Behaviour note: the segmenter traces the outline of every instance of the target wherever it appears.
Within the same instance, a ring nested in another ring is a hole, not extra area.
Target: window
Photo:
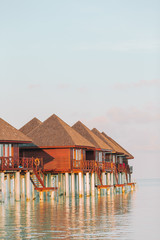
[[[76,149],[76,160],[81,160],[81,149]]]
[[[116,157],[117,156],[113,155],[113,163],[116,163]]]
[[[3,155],[3,144],[0,144],[0,157],[4,156]]]
[[[99,162],[102,162],[102,152],[99,152]]]
[[[12,156],[12,146],[13,145],[9,144],[9,156]]]

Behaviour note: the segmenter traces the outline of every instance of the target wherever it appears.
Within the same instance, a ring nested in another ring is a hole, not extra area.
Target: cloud
[[[84,86],[77,88],[78,91],[83,94],[84,93],[85,93],[89,90]]]
[[[116,89],[120,90],[124,90],[132,88],[150,87],[152,86],[155,87],[159,87],[160,85],[160,80],[158,79],[155,79],[151,80],[141,80],[136,82],[128,83],[117,83],[113,85],[113,88]]]
[[[157,111],[154,110],[150,111],[144,107],[143,108],[139,108],[132,106],[132,107],[124,109],[125,108],[115,107],[114,107],[108,110],[107,113],[109,119],[114,122],[123,124],[130,123],[143,124],[160,121],[160,113],[157,108]]]
[[[27,87],[30,89],[33,89],[40,88],[40,84],[31,84]]]
[[[70,88],[70,84],[67,84],[63,83],[61,84],[57,84],[57,88],[63,90],[61,89],[66,89]]]
[[[95,43],[88,45],[87,44],[80,46],[80,49],[83,50],[92,50],[107,51],[124,52],[132,52],[137,50],[138,51],[156,51],[160,50],[160,41],[143,41],[133,40],[135,41],[123,42],[118,42],[114,43],[108,42],[101,42]]]

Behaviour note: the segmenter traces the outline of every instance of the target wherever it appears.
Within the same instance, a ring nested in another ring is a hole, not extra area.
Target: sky
[[[56,114],[71,126],[79,120],[91,129],[95,127],[99,130],[105,132],[117,141],[136,158],[129,163],[135,168],[133,178],[155,178],[160,177],[160,59],[160,0],[137,0],[133,1],[123,0],[101,0],[61,1],[49,0],[45,1],[39,0],[18,1],[0,0],[0,84],[1,88],[0,99],[0,117],[18,129],[35,116],[43,121],[51,115]]]

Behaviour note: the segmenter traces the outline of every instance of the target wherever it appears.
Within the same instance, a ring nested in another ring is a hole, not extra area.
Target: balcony
[[[115,168],[115,164],[112,162],[103,162],[103,171],[108,172],[113,172],[113,171]]]
[[[112,172],[115,168],[115,164],[111,162],[100,162],[93,160],[73,160],[72,163],[72,170],[82,171],[86,171],[95,172],[98,167],[101,171],[108,172]]]
[[[95,165],[95,161],[93,160],[73,160],[72,163],[72,170],[88,171],[94,171]]]
[[[0,171],[10,171],[27,170],[32,170],[34,168],[38,170],[43,168],[43,159],[41,158],[25,158],[27,157],[16,158],[16,159],[12,157],[0,157]]]

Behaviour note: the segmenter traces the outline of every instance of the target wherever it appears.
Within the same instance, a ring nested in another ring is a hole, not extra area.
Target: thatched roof
[[[84,138],[67,124],[62,120],[54,114],[42,123],[36,128],[27,135],[32,139],[34,144],[40,147],[45,146],[51,147],[52,146],[75,146],[75,145],[79,146],[94,147],[93,144],[88,141]]]
[[[126,154],[127,158],[131,159],[135,158],[127,151],[114,140],[105,133],[103,131],[102,134],[108,141],[111,141],[109,142],[114,144],[114,146],[118,147],[116,148],[120,150],[120,152],[122,152],[125,156]]]
[[[101,133],[95,128],[94,129],[93,127],[92,132],[106,143],[111,147],[113,152],[123,154],[122,148],[121,150],[116,144],[115,144],[107,137],[105,136]]]
[[[107,150],[111,150],[111,147],[106,143],[98,137],[88,128],[82,123],[79,121],[73,125],[72,128],[74,129],[85,138],[89,141],[97,148],[99,148]]]
[[[30,138],[26,136],[21,132],[12,126],[1,118],[0,119],[0,141],[16,141],[14,142],[19,143],[32,142]]]
[[[25,134],[27,135],[34,129],[39,126],[42,122],[38,119],[36,117],[34,118],[27,123],[22,127],[18,130]]]
[[[91,131],[98,137],[111,147],[113,153],[114,151],[115,153],[120,151],[119,150],[110,140],[109,140],[100,132],[95,128],[94,127]]]

